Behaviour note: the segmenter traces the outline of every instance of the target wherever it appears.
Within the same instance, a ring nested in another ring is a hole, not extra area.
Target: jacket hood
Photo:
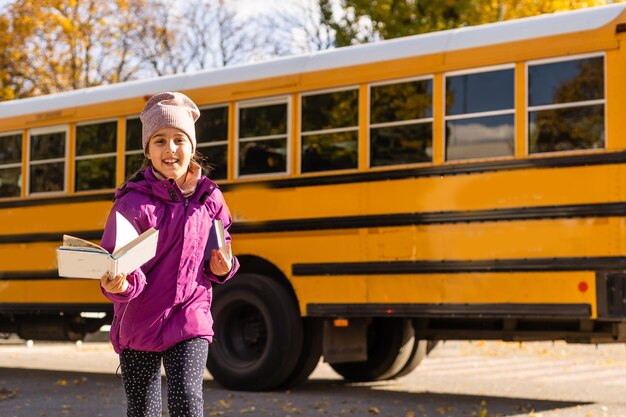
[[[151,169],[148,167],[140,171],[132,177],[121,187],[116,190],[114,200],[118,199],[132,191],[136,191],[148,195],[155,197],[166,202],[183,202],[186,200],[182,191],[174,179],[169,179],[159,180],[154,174]],[[198,182],[194,194],[187,199],[189,201],[194,200],[198,200],[202,205],[212,193],[219,186],[205,176],[202,176]]]

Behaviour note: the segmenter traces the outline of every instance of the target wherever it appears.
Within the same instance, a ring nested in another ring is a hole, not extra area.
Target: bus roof
[[[459,50],[496,44],[571,33],[595,29],[613,21],[626,7],[625,2],[617,4],[555,13],[526,18],[430,33],[323,51],[302,55],[275,59],[267,62],[242,65],[167,76],[88,88],[30,98],[0,102],[0,119],[60,109],[107,102],[149,95],[163,91],[180,91],[238,82],[339,68],[349,66]]]

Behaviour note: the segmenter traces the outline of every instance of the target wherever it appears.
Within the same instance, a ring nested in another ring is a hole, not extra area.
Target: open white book
[[[151,228],[139,235],[127,219],[121,213],[116,213],[116,247],[111,255],[103,248],[91,242],[75,237],[67,235],[63,235],[63,246],[57,247],[57,256],[59,276],[73,278],[86,278],[99,279],[107,270],[112,278],[121,273],[129,274],[154,257],[156,250],[158,238],[158,230]]]

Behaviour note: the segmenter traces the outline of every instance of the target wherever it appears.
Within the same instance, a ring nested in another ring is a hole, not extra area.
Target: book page
[[[116,243],[114,248],[113,253],[115,253],[123,247],[138,237],[139,235],[134,226],[120,213],[116,211]]]
[[[158,232],[155,228],[150,228],[136,239],[136,240],[125,246],[113,254],[116,265],[111,271],[112,276],[122,273],[127,274],[133,272],[155,256],[158,240]]]
[[[129,242],[125,245],[117,249],[112,253],[112,257],[116,259],[120,258],[126,254],[135,251],[137,247],[145,245],[151,245],[153,242],[156,249],[156,241],[158,238],[158,231],[152,227],[151,227],[133,240]]]
[[[111,257],[107,252],[97,252],[90,250],[86,250],[61,247],[57,249],[58,276],[72,278],[82,278],[99,279],[103,274],[109,270]]]
[[[78,249],[82,248],[86,250],[108,253],[107,251],[98,245],[86,240],[76,237],[68,235],[63,235],[63,247],[69,247]]]

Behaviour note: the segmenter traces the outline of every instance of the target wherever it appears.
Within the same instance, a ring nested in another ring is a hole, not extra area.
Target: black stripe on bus
[[[0,280],[51,280],[60,279],[59,275],[57,270],[43,270],[41,271],[0,271]]]
[[[395,180],[411,178],[455,175],[540,168],[559,168],[594,165],[618,164],[626,162],[626,151],[618,152],[552,157],[536,157],[498,161],[450,164],[384,171],[373,171],[323,176],[317,176],[235,183],[220,184],[220,189],[225,192],[234,190],[238,188],[253,187],[270,188],[274,189],[342,184],[351,183]],[[79,195],[67,196],[48,199],[31,199],[0,202],[0,209],[7,208],[59,204],[79,203],[97,201],[112,201],[113,193],[86,195]]]
[[[35,206],[56,205],[82,203],[106,201],[113,202],[114,192],[102,194],[81,195],[63,196],[51,198],[31,198],[23,200],[17,200],[0,202],[0,209],[9,208]]]
[[[499,221],[518,221],[566,218],[605,217],[619,217],[626,216],[626,202],[612,203],[550,206],[481,210],[386,214],[382,215],[344,216],[309,219],[276,220],[261,222],[244,222],[234,223],[230,231],[234,234],[261,233],[341,229],[423,225]],[[17,243],[48,242],[62,242],[62,233],[47,233],[4,235],[0,235],[0,244]],[[70,232],[64,233],[88,240],[99,240],[103,234],[101,229],[92,231]]]
[[[478,273],[529,272],[620,271],[626,270],[626,257],[561,257],[557,258],[492,259],[482,260],[462,260],[404,261],[374,262],[313,263],[297,263],[292,265],[292,276],[303,276],[374,275],[421,274]],[[0,280],[30,280],[59,279],[56,269],[46,271],[17,271],[0,272]]]
[[[482,260],[450,260],[366,262],[312,263],[298,263],[292,265],[292,276],[317,276],[356,275],[377,275],[455,273],[547,272],[602,271],[621,271],[626,270],[626,257],[559,257],[555,258],[492,259]]]
[[[587,304],[540,304],[508,303],[451,303],[439,304],[419,303],[387,304],[367,303],[341,304],[311,303],[306,306],[308,316],[319,317],[405,317],[476,317],[487,318],[492,317],[553,318],[589,318],[591,314],[591,306]]]
[[[66,234],[87,240],[98,241],[102,238],[103,230],[96,230],[94,231],[86,231],[62,233],[55,232],[49,233],[18,234],[14,235],[0,235],[0,244],[17,243],[51,242],[62,242],[64,233]]]
[[[538,220],[556,218],[615,217],[626,216],[626,203],[612,203],[514,208],[486,210],[431,212],[354,216],[331,217],[311,219],[278,220],[262,222],[248,222],[234,223],[231,230],[233,234],[238,233],[262,233],[296,231],[385,227],[478,222]]]
[[[113,313],[113,305],[110,303],[76,303],[72,302],[64,303],[30,303],[0,303],[0,312],[7,311],[13,313],[25,313],[29,314],[46,313],[59,312],[70,313],[93,312]]]
[[[541,168],[559,168],[594,165],[618,164],[626,162],[626,151],[606,153],[552,157],[536,157],[487,162],[451,164],[384,171],[332,175],[320,177],[302,177],[260,182],[251,184],[255,186],[264,186],[268,188],[286,188],[366,182],[394,180],[410,178],[456,175]],[[221,190],[229,190],[236,187],[250,184],[228,184],[220,185]]]

